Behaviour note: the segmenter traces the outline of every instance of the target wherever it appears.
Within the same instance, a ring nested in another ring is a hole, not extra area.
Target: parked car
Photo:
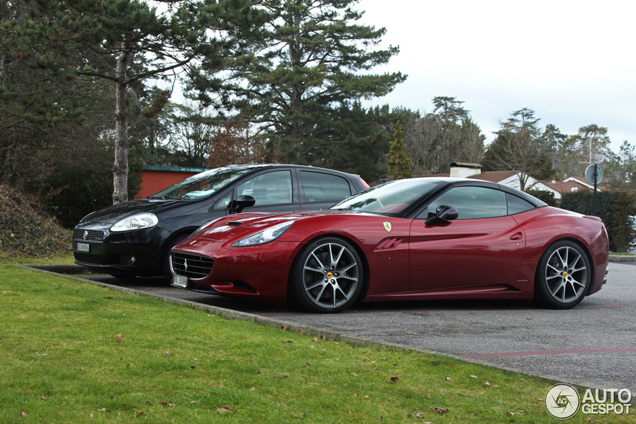
[[[204,224],[212,220],[238,211],[249,204],[239,201],[247,195],[254,197],[254,204],[249,210],[263,212],[296,212],[329,208],[336,202],[369,187],[359,176],[327,169],[295,165],[234,165],[206,171],[188,178],[145,199],[131,201],[91,213],[82,219],[74,229],[72,243],[76,263],[94,270],[120,277],[163,275],[170,279],[169,258],[170,249]]]
[[[418,178],[390,182],[359,193],[341,202],[328,211],[267,214],[244,213],[216,220],[172,249],[173,286],[196,291],[276,302],[292,301],[310,312],[341,312],[357,301],[460,299],[532,299],[551,308],[572,308],[586,296],[599,291],[605,282],[609,253],[608,234],[601,219],[551,207],[527,194],[499,184],[470,179]]]

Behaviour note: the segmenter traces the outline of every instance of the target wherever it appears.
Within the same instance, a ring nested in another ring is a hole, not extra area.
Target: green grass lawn
[[[306,422],[311,423],[533,423],[558,422],[545,412],[544,396],[553,383],[536,378],[501,371],[453,359],[397,349],[374,346],[358,347],[252,323],[225,319],[204,312],[141,296],[128,295],[75,280],[53,276],[4,264],[0,266],[0,423],[133,423],[208,423],[213,422],[268,423]],[[594,422],[633,423],[632,416],[594,416]],[[567,422],[586,423],[588,418],[581,413]]]
[[[0,265],[14,265],[18,264],[23,265],[70,265],[74,264],[74,258],[72,254],[63,254],[50,256],[29,258],[27,257],[11,257],[3,255],[0,250]]]

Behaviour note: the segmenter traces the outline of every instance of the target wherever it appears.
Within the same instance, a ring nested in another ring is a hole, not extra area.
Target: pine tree
[[[411,162],[410,158],[406,155],[405,149],[404,134],[401,122],[397,121],[394,125],[394,132],[393,139],[390,144],[390,149],[388,155],[388,171],[389,175],[393,175],[395,179],[412,178]]]
[[[225,62],[231,72],[226,82],[206,77],[203,66],[199,75],[191,81],[190,87],[200,90],[198,99],[211,103],[214,99],[208,95],[209,91],[222,87],[228,95],[217,99],[224,105],[234,107],[241,119],[258,127],[265,140],[274,145],[281,161],[322,165],[338,150],[338,146],[354,134],[334,130],[340,118],[357,100],[385,95],[406,78],[399,73],[377,75],[366,72],[376,66],[385,63],[399,51],[397,47],[374,50],[386,31],[356,23],[363,14],[351,8],[359,0],[260,0],[258,9],[266,14],[265,21],[258,29],[240,33],[241,39],[250,46],[250,54]]]

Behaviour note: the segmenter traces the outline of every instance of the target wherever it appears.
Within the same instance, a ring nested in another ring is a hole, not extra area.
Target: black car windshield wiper
[[[173,199],[176,200],[183,200],[182,197],[172,196],[162,196],[158,197],[154,196],[149,196],[146,198],[150,199],[165,200]]]

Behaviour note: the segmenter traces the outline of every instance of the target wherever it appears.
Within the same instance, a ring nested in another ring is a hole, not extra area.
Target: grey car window
[[[256,202],[254,206],[272,205],[287,204],[292,203],[292,180],[290,171],[275,171],[261,174],[241,184],[237,188],[237,196],[248,195],[253,196]]]
[[[304,193],[305,202],[309,203],[326,202],[338,202],[350,196],[351,192],[349,184],[346,179],[338,176],[323,173],[300,171]]]
[[[220,200],[215,203],[214,207],[215,211],[217,209],[226,209],[232,199],[232,192],[231,192],[221,198]]]

